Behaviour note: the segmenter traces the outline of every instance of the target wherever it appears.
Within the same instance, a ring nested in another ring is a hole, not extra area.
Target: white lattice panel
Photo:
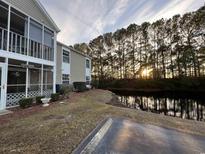
[[[43,90],[43,95],[47,97],[50,97],[53,92],[52,90],[45,90],[44,92]]]
[[[25,98],[25,92],[21,93],[11,93],[7,94],[7,105],[5,106],[10,107],[19,105],[18,102],[20,99]]]
[[[6,105],[7,107],[18,106],[19,104],[18,105],[19,100],[26,97],[25,91],[24,93],[11,93],[7,94],[7,105]],[[41,96],[41,92],[39,91],[29,91],[28,93],[28,97],[32,97]],[[52,90],[44,90],[43,93],[44,96],[49,97],[50,97],[53,92]]]
[[[28,97],[32,97],[41,96],[41,92],[39,91],[29,91],[28,93]]]

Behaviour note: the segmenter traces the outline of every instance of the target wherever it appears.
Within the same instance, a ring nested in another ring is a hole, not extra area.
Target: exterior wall
[[[56,84],[62,84],[62,60],[63,62],[62,57],[62,45],[57,44],[57,52],[56,67]]]
[[[44,14],[41,10],[36,3],[38,2],[33,2],[36,0],[4,0],[4,1],[9,3],[15,7],[22,11],[28,15],[39,21],[44,23],[44,24],[50,28],[55,29],[53,25]]]
[[[57,60],[56,65],[57,69],[56,80],[57,78],[56,84],[62,84],[62,74],[68,74],[70,75],[70,79],[69,80],[71,85],[74,82],[86,82],[86,76],[89,76],[91,80],[91,59],[79,52],[74,50],[67,46],[63,44],[58,42],[57,45]],[[64,64],[63,61],[62,57],[63,53],[63,49],[70,51],[70,64]],[[90,61],[90,69],[87,69],[86,66],[86,59],[89,59]]]
[[[71,73],[70,77],[71,83],[76,82],[85,82],[85,76],[86,72],[85,67],[85,57],[75,52],[71,51]]]

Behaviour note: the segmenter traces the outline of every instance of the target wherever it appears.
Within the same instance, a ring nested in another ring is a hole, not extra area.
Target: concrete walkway
[[[188,153],[192,154],[196,153],[200,154],[205,153],[205,136],[197,136],[183,133],[173,130],[150,125],[139,124],[128,120],[122,119],[115,119],[111,118],[106,121],[93,131],[79,146],[73,153],[86,153],[103,154],[107,153],[108,154],[120,154],[153,153],[153,154],[160,153],[172,154],[181,153],[179,154]]]

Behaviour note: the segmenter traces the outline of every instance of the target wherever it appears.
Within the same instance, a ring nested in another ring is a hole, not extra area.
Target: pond
[[[172,93],[152,93],[134,92],[120,91],[122,92],[117,91],[113,91],[117,96],[117,103],[120,103],[120,105],[126,107],[138,110],[155,113],[157,114],[161,114],[178,118],[201,121],[205,121],[205,100],[204,95],[194,95],[186,93],[187,94],[179,93],[176,94]]]

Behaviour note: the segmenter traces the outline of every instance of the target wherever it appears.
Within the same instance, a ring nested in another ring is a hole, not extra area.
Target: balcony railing
[[[42,58],[42,44],[33,40],[30,39],[29,42],[29,49],[30,53],[29,51],[29,56],[35,57],[38,58]]]
[[[27,55],[27,38],[23,36],[13,32],[10,32],[10,36],[9,47],[9,51],[12,52],[21,54],[26,55]]]
[[[0,28],[0,49],[2,50],[6,50],[7,46],[7,30],[2,28]]]
[[[10,32],[9,37],[10,37],[9,42],[9,51],[15,53],[21,54],[23,55],[27,55],[33,57],[47,60],[52,61],[53,61],[53,48],[50,47],[38,42],[31,39],[29,39],[29,50],[27,50],[27,45],[28,41],[27,37],[24,36],[16,33],[14,32]],[[7,30],[2,28],[0,28],[0,49],[3,50],[7,50]],[[27,52],[27,51],[29,51],[28,55]],[[42,51],[43,48],[43,53]]]

